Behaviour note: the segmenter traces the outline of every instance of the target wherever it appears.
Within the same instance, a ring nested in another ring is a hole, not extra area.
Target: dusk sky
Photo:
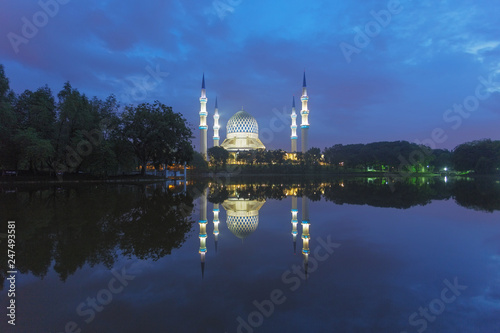
[[[310,116],[309,146],[322,148],[339,143],[343,144],[401,140],[430,142],[434,147],[451,149],[463,142],[485,138],[500,139],[500,3],[496,0],[388,1],[350,0],[325,1],[257,0],[159,1],[77,0],[7,0],[0,3],[0,60],[15,92],[20,93],[25,89],[35,90],[47,83],[56,96],[66,80],[86,95],[104,98],[113,93],[122,104],[161,101],[184,115],[197,133],[201,77],[205,72],[209,117],[209,147],[211,147],[214,104],[218,96],[223,140],[227,120],[242,107],[257,119],[263,143],[270,149],[290,149],[290,118],[292,95],[296,96],[299,113],[303,70],[307,73]]]

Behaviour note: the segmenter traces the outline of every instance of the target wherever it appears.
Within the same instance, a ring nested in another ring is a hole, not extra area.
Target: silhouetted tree
[[[169,165],[175,162],[180,163],[189,162],[192,155],[192,149],[190,141],[192,137],[192,133],[181,114],[173,112],[171,108],[157,101],[154,104],[144,103],[137,106],[127,106],[122,116],[122,131],[124,140],[129,142],[131,147],[139,161],[142,167],[142,174],[146,172],[146,167],[149,162],[157,166],[164,163]]]
[[[216,168],[219,167],[225,167],[227,162],[227,160],[229,157],[229,152],[224,148],[220,146],[215,146],[208,149],[208,153],[210,161]]]
[[[455,169],[459,171],[470,171],[474,170],[476,173],[483,174],[494,174],[500,166],[500,141],[493,141],[489,139],[484,139],[465,143],[458,146],[454,149],[452,159]]]

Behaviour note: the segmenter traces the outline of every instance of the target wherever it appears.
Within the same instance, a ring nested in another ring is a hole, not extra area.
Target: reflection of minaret
[[[216,97],[215,105],[214,120],[214,128],[213,126],[214,134],[213,138],[214,142],[214,147],[217,146],[219,146],[219,139],[220,141],[219,132],[220,127],[219,124],[219,123],[218,104]]]
[[[308,259],[310,251],[309,250],[309,242],[310,238],[309,229],[310,225],[309,216],[309,199],[304,195],[302,198],[302,234],[303,246],[302,251],[304,258],[304,267],[306,276],[307,276],[308,264]]]
[[[297,207],[297,197],[294,195],[292,198],[292,211],[291,209],[292,219],[291,221],[292,225],[292,231],[293,239],[294,253],[296,253],[296,241],[298,232],[297,231],[297,226],[298,222],[297,215],[298,212]]]
[[[200,230],[199,232],[200,246],[199,251],[201,259],[201,263],[202,277],[204,276],[205,258],[207,250],[206,246],[207,234],[206,230],[207,224],[207,194],[205,190],[200,199],[200,213],[199,226]]]
[[[199,127],[200,131],[200,152],[205,159],[207,159],[207,132],[208,128],[207,123],[207,118],[208,114],[207,109],[207,100],[205,86],[205,82],[204,75],[203,73],[202,86],[200,101],[200,113],[199,111],[200,119],[200,123]]]
[[[214,218],[213,216],[214,231],[213,231],[215,242],[215,252],[217,252],[217,248],[219,232],[219,205],[218,203],[213,205],[213,212]]]
[[[298,140],[297,133],[297,126],[296,119],[297,117],[295,105],[295,96],[293,97],[292,112],[291,117],[292,121],[291,128],[291,152],[293,153],[297,152],[297,138]]]
[[[308,106],[308,101],[309,99],[307,93],[306,80],[306,76],[304,71],[303,84],[301,102],[302,100],[302,108],[301,113],[302,117],[301,128],[301,147],[302,153],[306,153],[308,149],[308,132],[309,128],[308,117],[309,113]]]

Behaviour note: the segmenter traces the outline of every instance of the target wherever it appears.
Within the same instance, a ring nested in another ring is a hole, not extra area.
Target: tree
[[[0,63],[0,168],[13,168],[17,170],[18,165],[18,153],[15,149],[15,145],[13,141],[13,137],[17,128],[17,121],[13,106],[15,102],[15,95],[10,88],[9,81],[5,74],[4,67]]]
[[[286,152],[281,149],[276,150],[272,151],[273,157],[273,163],[275,163],[279,165],[281,165],[284,163],[286,155]]]
[[[120,126],[121,120],[118,115],[120,106],[114,95],[110,95],[105,100],[101,100],[94,97],[91,103],[93,108],[97,109],[97,115],[99,123],[99,131],[102,136],[102,142],[92,153],[89,157],[88,171],[101,176],[105,176],[109,173],[114,173],[118,174],[135,170],[137,165],[135,155],[128,141],[124,140],[122,135]]]
[[[33,92],[29,90],[25,90],[17,99],[14,107],[17,121],[15,134],[13,138],[13,148],[19,158],[19,162],[23,163],[22,167],[27,165],[34,174],[39,169],[43,169],[54,155],[54,149],[53,144],[55,120],[56,116],[54,99],[48,85]]]
[[[454,167],[457,171],[468,171],[473,170],[478,173],[485,174],[491,174],[496,172],[496,169],[500,167],[500,141],[493,141],[489,139],[481,140],[469,142],[459,145],[454,149],[452,159]]]
[[[237,160],[242,162],[246,164],[253,165],[255,161],[255,153],[252,151],[240,151],[237,156]]]
[[[208,171],[208,164],[204,157],[198,152],[194,151],[193,150],[193,155],[189,164],[191,166],[197,171],[200,172],[204,172]]]
[[[448,168],[452,166],[452,157],[453,155],[449,150],[445,149],[434,149],[432,152],[432,156],[433,158],[429,165],[431,169],[435,170],[436,171],[443,170],[444,168]]]
[[[254,151],[255,153],[255,160],[257,164],[261,164],[266,162],[266,150],[264,149],[258,149]]]
[[[321,157],[321,150],[318,148],[312,147],[314,148],[310,148],[305,154],[305,158],[306,164],[311,165],[318,165],[320,161]]]
[[[151,163],[157,167],[161,164],[168,164],[189,162],[192,156],[192,147],[190,141],[192,137],[192,133],[181,114],[173,112],[171,107],[168,107],[156,100],[154,104],[143,103],[135,107],[131,106],[126,107],[122,117],[122,131],[123,139],[129,142],[142,167],[141,172],[144,176],[147,164]]]
[[[73,89],[69,82],[66,82],[63,88],[58,95],[57,115],[54,145],[55,151],[55,157],[50,162],[51,167],[56,170],[64,169],[65,170],[75,171],[79,170],[84,158],[92,153],[94,144],[89,143],[88,134],[94,131],[100,131],[99,123],[98,110],[89,100],[85,95],[80,93],[77,89]]]
[[[216,168],[219,167],[225,167],[227,162],[227,160],[229,157],[229,152],[224,148],[220,146],[215,146],[208,149],[208,155],[210,159],[210,161]]]
[[[55,109],[56,109],[54,98],[51,91],[47,85],[33,92],[26,90],[19,96],[16,102],[15,109],[18,116],[18,122],[20,127],[24,129],[33,128],[42,139],[48,139],[50,140],[54,138],[54,134],[56,115]]]
[[[32,127],[28,128],[23,130],[19,130],[13,139],[19,152],[20,161],[25,162],[33,173],[36,173],[38,169],[38,165],[42,166],[54,153],[54,149],[50,141],[50,140],[41,138],[39,133],[35,131]]]

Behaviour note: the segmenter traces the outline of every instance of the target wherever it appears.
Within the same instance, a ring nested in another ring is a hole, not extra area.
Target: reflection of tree
[[[213,203],[222,203],[229,197],[236,197],[251,200],[259,200],[272,199],[281,200],[286,198],[286,191],[287,187],[283,184],[274,184],[270,185],[266,184],[251,184],[231,185],[213,184],[210,188],[209,197],[209,201]]]
[[[241,198],[256,199],[275,199],[280,200],[293,193],[298,196],[305,196],[312,201],[318,201],[324,198],[337,204],[351,204],[368,205],[380,207],[409,208],[416,205],[424,205],[429,203],[433,200],[439,200],[451,198],[450,190],[442,180],[415,178],[409,179],[405,182],[397,182],[390,187],[383,178],[363,178],[331,179],[327,181],[314,178],[287,179],[270,177],[269,179],[262,180],[257,184],[253,183],[247,179],[233,179],[229,184],[223,185],[211,184],[210,189],[210,201],[216,203],[222,203],[228,195],[232,196],[236,195]]]
[[[460,180],[453,183],[453,196],[457,204],[467,208],[482,211],[492,212],[496,210],[500,210],[500,186],[495,179],[489,178],[481,178],[474,181]]]
[[[96,185],[60,188],[50,187],[29,191],[19,191],[14,194],[0,194],[0,217],[4,220],[16,220],[16,262],[18,270],[23,273],[31,272],[35,276],[44,277],[54,259],[54,269],[63,281],[85,264],[93,265],[103,264],[111,268],[117,256],[117,250],[144,259],[152,258],[156,260],[170,253],[172,249],[180,247],[184,242],[191,225],[188,220],[193,208],[193,198],[185,193],[175,195],[161,187],[154,189],[150,186],[114,186]]]
[[[174,196],[170,193],[158,189],[150,196],[145,196],[139,201],[138,205],[120,218],[120,230],[122,234],[119,241],[120,248],[129,256],[133,255],[141,259],[145,259],[149,258],[157,260],[166,255],[170,254],[172,249],[180,247],[184,242],[186,238],[186,234],[190,231],[192,225],[188,221],[183,208],[188,205],[193,208],[192,199],[185,195],[180,195]]]
[[[59,188],[55,186],[25,190],[12,193],[0,194],[0,217],[1,221],[16,220],[16,266],[21,273],[31,273],[38,277],[44,277],[54,262],[54,269],[63,280],[86,264],[90,265],[103,264],[111,268],[120,250],[127,255],[145,259],[159,259],[182,245],[191,226],[188,220],[193,209],[193,197],[200,196],[207,184],[202,182],[188,186],[188,194],[173,194],[162,187],[127,185],[114,186],[106,185],[90,185]],[[397,182],[389,186],[383,179],[351,178],[323,181],[303,177],[298,179],[231,179],[225,185],[212,183],[210,187],[209,201],[220,204],[229,197],[235,196],[251,200],[282,199],[291,194],[308,197],[311,201],[323,199],[339,204],[367,205],[381,207],[407,208],[417,205],[425,205],[434,200],[447,200],[452,196],[459,205],[472,209],[492,212],[500,209],[500,186],[496,179],[482,178],[474,181],[458,180],[446,183],[441,179],[409,179],[405,182]],[[0,267],[7,267],[7,256],[0,256]],[[5,270],[0,270],[0,282],[5,280]],[[6,223],[0,231],[6,233]],[[7,239],[0,239],[3,247]]]
[[[214,203],[221,203],[230,196],[236,196],[241,198],[261,200],[272,199],[280,200],[293,193],[299,197],[306,196],[312,201],[317,201],[323,198],[338,204],[368,205],[378,207],[388,207],[406,209],[418,205],[425,205],[434,200],[447,200],[453,197],[459,205],[476,210],[491,211],[500,210],[500,186],[496,179],[486,178],[479,178],[474,181],[458,180],[450,179],[447,184],[443,178],[409,178],[404,181],[388,184],[386,178],[374,178],[352,177],[324,180],[318,178],[302,177],[298,178],[290,177],[269,177],[265,178],[251,177],[232,178],[225,184],[211,184],[209,200]]]
[[[229,192],[226,186],[225,186],[221,185],[215,185],[210,187],[209,191],[208,200],[213,203],[223,203],[229,196]]]
[[[406,209],[416,205],[425,205],[430,203],[432,199],[437,199],[437,192],[434,183],[420,185],[408,183],[395,183],[392,189],[390,185],[355,181],[347,181],[340,184],[332,185],[325,187],[325,191],[324,196],[326,200],[332,201],[338,204],[347,204],[368,205],[376,207],[388,207]],[[447,194],[448,198],[451,195]]]

